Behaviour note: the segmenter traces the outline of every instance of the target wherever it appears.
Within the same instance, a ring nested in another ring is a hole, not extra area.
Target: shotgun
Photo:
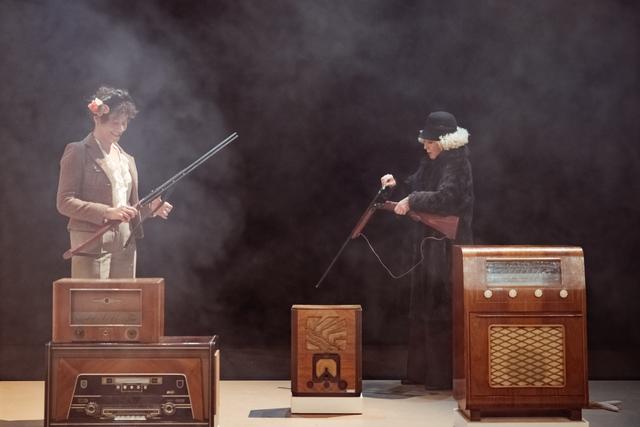
[[[376,210],[383,210],[393,212],[398,202],[384,201],[386,195],[385,191],[388,187],[382,187],[375,196],[359,219],[348,237],[320,279],[315,286],[315,289],[319,287],[336,261],[347,245],[349,241],[358,238]],[[410,218],[438,231],[451,240],[455,240],[459,221],[459,217],[455,216],[445,216],[423,212],[409,211],[407,214]]]
[[[198,167],[208,159],[217,153],[233,141],[238,138],[238,134],[234,132],[184,169],[177,173],[144,197],[136,204],[135,208],[139,210],[143,206],[147,205],[157,198],[167,194],[168,191],[179,181]],[[63,259],[69,259],[94,242],[110,229],[123,222],[119,220],[109,220],[97,230],[94,233],[90,238],[74,247],[71,248],[63,254]],[[146,219],[141,216],[140,223]]]

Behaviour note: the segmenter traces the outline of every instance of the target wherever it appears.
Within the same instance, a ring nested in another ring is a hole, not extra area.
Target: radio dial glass
[[[488,287],[527,287],[531,286],[542,287],[548,287],[561,286],[562,282],[561,261],[558,259],[501,259],[499,260],[487,260],[485,265],[486,283]]]

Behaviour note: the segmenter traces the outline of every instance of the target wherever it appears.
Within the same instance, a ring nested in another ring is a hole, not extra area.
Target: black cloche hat
[[[455,117],[450,113],[442,111],[430,113],[423,128],[419,133],[419,138],[436,141],[440,139],[441,136],[451,133],[456,132],[457,128],[457,122]]]

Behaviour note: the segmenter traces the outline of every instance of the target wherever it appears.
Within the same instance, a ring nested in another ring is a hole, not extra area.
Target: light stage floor
[[[221,381],[220,420],[220,427],[271,426],[388,427],[426,427],[453,427],[456,404],[449,392],[429,392],[418,386],[405,386],[396,381],[382,381],[368,380],[363,383],[364,409],[363,415],[291,415],[290,410],[290,381]],[[590,399],[596,401],[623,400],[621,412],[615,413],[599,410],[584,410],[583,415],[591,427],[640,427],[640,381],[591,381],[590,386]],[[43,425],[44,401],[44,381],[0,381],[0,427],[38,427]]]

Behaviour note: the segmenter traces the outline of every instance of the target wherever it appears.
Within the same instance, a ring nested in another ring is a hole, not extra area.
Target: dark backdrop
[[[578,245],[584,248],[588,291],[590,369],[592,378],[639,378],[638,283],[640,165],[639,140],[639,10],[635,1],[302,1],[0,1],[0,140],[1,146],[0,379],[35,379],[44,377],[44,343],[51,338],[51,281],[69,275],[69,264],[60,258],[68,244],[65,219],[55,211],[55,196],[60,157],[66,143],[83,138],[92,128],[85,110],[88,96],[102,83],[130,89],[141,110],[121,142],[136,158],[144,194],[235,130],[241,138],[179,185],[172,198],[175,209],[169,221],[151,220],[139,245],[138,276],[166,278],[166,324],[168,335],[221,334],[223,347],[269,351],[288,346],[290,306],[295,303],[360,303],[364,309],[364,344],[373,348],[401,348],[406,341],[408,281],[390,279],[361,239],[350,244],[320,289],[313,288],[379,185],[379,176],[390,171],[400,178],[414,170],[422,153],[415,139],[429,110],[449,109],[470,132],[476,194],[474,229],[477,243]],[[403,222],[381,212],[366,231],[394,272],[407,268]],[[280,376],[277,363],[259,368],[256,376]],[[383,374],[402,371],[402,360],[395,360]]]

